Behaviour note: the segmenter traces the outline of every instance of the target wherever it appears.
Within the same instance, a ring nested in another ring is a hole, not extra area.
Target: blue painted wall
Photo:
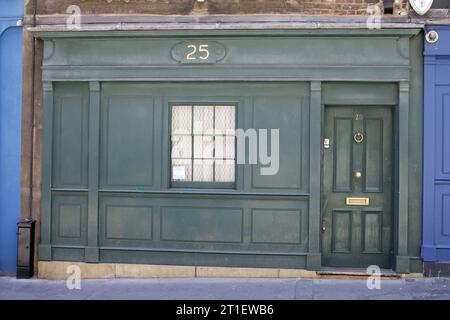
[[[437,43],[429,43],[425,40],[424,57],[424,141],[424,168],[423,235],[422,257],[426,261],[435,261],[450,262],[450,26],[430,25],[426,27],[425,33],[431,30],[437,31],[439,36]]]
[[[17,225],[20,215],[20,161],[21,139],[20,128],[21,124],[22,66],[22,28],[16,25],[18,19],[22,19],[23,13],[23,0],[0,0],[0,274],[15,275],[17,243],[16,237]]]

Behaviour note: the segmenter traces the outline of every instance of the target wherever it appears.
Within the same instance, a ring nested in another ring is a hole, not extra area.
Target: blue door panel
[[[440,86],[436,88],[436,122],[435,120],[436,128],[436,165],[435,169],[436,179],[444,179],[450,180],[450,86]]]
[[[450,184],[446,185],[437,185],[435,191],[435,220],[436,222],[435,226],[436,244],[441,245],[445,245],[450,243]]]

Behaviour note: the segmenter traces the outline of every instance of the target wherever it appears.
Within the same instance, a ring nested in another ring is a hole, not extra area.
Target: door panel
[[[367,119],[365,122],[365,129],[364,158],[364,170],[366,174],[363,177],[363,192],[382,192],[383,176],[383,123],[382,119]]]
[[[374,264],[384,268],[390,268],[390,261],[393,184],[392,173],[392,149],[393,143],[392,120],[392,109],[385,107],[326,107],[325,114],[324,139],[329,139],[330,146],[323,151],[323,175],[322,245],[323,261],[324,266],[349,267],[365,267]],[[354,201],[364,201],[352,206],[346,201],[350,198]]]
[[[352,149],[353,145],[351,139],[353,129],[352,126],[352,118],[338,118],[334,119],[335,131],[335,148],[344,152],[335,154],[334,169],[333,175],[334,179],[333,183],[335,192],[353,192],[353,182],[351,177],[352,171]]]

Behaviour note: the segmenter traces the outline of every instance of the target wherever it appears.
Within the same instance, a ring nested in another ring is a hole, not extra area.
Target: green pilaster
[[[307,268],[313,270],[318,270],[321,266],[320,241],[320,224],[321,212],[320,208],[321,180],[321,162],[316,160],[321,158],[321,113],[321,81],[312,81],[310,85],[310,171],[309,188],[311,193],[309,204],[309,251],[307,259]]]
[[[100,110],[100,82],[90,82],[89,85],[90,94],[89,103],[89,143],[88,196],[88,245],[85,250],[85,260],[88,262],[99,262],[98,233],[98,183],[99,161],[99,132]]]
[[[53,82],[43,82],[43,89],[44,119],[43,130],[43,158],[44,160],[42,164],[41,209],[41,240],[39,248],[39,260],[52,260],[51,239],[51,198],[52,176],[52,163],[53,119],[53,107],[54,99]]]
[[[396,271],[405,273],[409,272],[408,241],[408,202],[409,196],[408,190],[409,150],[409,82],[401,82],[399,83],[398,130],[399,130],[398,137],[398,206],[397,239],[397,251],[395,265]]]

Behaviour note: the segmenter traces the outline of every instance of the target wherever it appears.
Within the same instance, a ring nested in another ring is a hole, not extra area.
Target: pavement
[[[429,278],[381,280],[379,289],[368,289],[366,280],[340,279],[258,279],[204,278],[162,279],[123,279],[81,280],[79,289],[68,289],[65,281],[44,280],[38,279],[20,280],[8,277],[0,277],[0,300],[138,300],[330,300],[423,300],[450,300],[450,278]]]

